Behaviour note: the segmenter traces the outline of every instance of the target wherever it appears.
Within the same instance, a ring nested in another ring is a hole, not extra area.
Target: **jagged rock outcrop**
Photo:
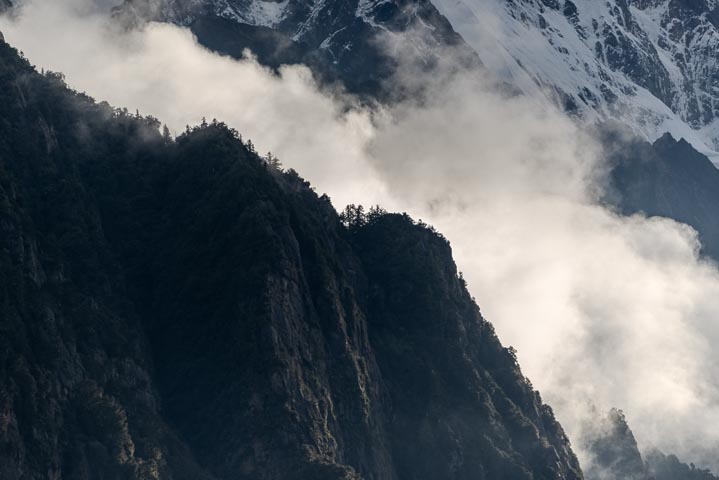
[[[591,455],[589,465],[585,465],[585,471],[587,479],[653,480],[648,473],[634,436],[626,421],[624,414],[620,410],[612,409],[593,426],[595,435],[587,440],[587,449]]]
[[[448,242],[432,230],[402,215],[373,214],[345,227],[326,197],[318,197],[295,172],[282,172],[267,164],[229,128],[214,122],[187,131],[176,140],[158,133],[158,121],[116,110],[67,89],[60,74],[38,74],[8,46],[0,42],[0,419],[0,477],[9,480],[33,478],[74,479],[368,479],[582,479],[579,467],[561,427],[522,374],[511,350],[503,348],[466,290],[453,262]]]
[[[604,125],[599,136],[611,168],[605,200],[624,214],[629,215],[642,212],[646,215],[668,217],[691,226],[698,232],[703,254],[719,260],[719,219],[716,214],[719,209],[719,172],[709,159],[697,151],[684,139],[677,140],[668,133],[652,144],[635,137],[627,137],[617,125]]]

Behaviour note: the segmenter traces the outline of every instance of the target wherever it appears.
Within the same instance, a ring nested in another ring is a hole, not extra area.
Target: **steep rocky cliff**
[[[59,74],[38,74],[6,44],[0,46],[0,479],[427,479],[581,479],[579,467],[561,427],[521,373],[513,352],[500,345],[490,324],[483,319],[455,267],[447,240],[409,217],[376,211],[343,224],[327,197],[319,197],[294,171],[282,172],[261,158],[229,128],[215,121],[190,130],[175,140],[158,132],[159,122],[110,107],[68,90]]]

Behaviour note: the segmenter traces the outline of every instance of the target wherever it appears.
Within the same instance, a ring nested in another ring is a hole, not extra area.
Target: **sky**
[[[64,73],[69,85],[100,100],[156,116],[177,133],[205,118],[223,120],[253,142],[260,152],[270,151],[312,183],[319,193],[328,193],[338,210],[348,203],[379,204],[389,210],[404,211],[433,225],[450,240],[456,260],[486,318],[494,324],[503,344],[515,346],[524,372],[554,409],[584,463],[591,461],[582,447],[588,415],[614,407],[623,409],[643,449],[655,446],[701,465],[719,467],[710,460],[719,447],[719,381],[714,370],[719,358],[712,346],[719,338],[719,270],[699,257],[696,232],[667,218],[621,217],[597,202],[607,173],[599,146],[568,118],[540,99],[498,94],[491,79],[470,74],[436,75],[426,81],[424,101],[367,109],[350,96],[321,89],[304,66],[285,66],[276,75],[259,65],[250,55],[241,61],[219,56],[199,46],[188,31],[169,25],[151,24],[139,32],[120,32],[110,26],[104,11],[90,0],[26,1],[17,19],[0,18],[0,31],[37,66]],[[397,74],[398,83],[418,80],[409,66]]]

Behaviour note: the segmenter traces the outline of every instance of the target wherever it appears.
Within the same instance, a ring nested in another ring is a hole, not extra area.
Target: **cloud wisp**
[[[457,74],[427,82],[422,102],[409,102],[379,111],[361,109],[348,98],[322,92],[304,66],[286,66],[275,75],[249,57],[239,61],[213,54],[199,46],[189,32],[170,25],[150,24],[140,32],[119,32],[108,26],[107,16],[89,0],[69,0],[53,2],[27,1],[17,19],[0,18],[0,31],[37,66],[64,72],[70,85],[99,99],[157,116],[177,132],[205,117],[223,120],[254,141],[260,151],[272,150],[288,167],[295,168],[340,207],[347,203],[377,204],[404,211],[435,225],[452,241],[455,256],[487,318],[494,323],[503,342],[516,346],[523,370],[554,408],[576,446],[580,446],[590,403],[600,409],[623,408],[643,448],[654,446],[716,468],[707,457],[719,447],[719,436],[713,427],[719,420],[719,379],[713,369],[719,359],[712,346],[719,338],[719,271],[699,258],[696,234],[687,227],[662,218],[621,217],[601,206],[596,198],[605,174],[599,148],[561,113],[533,98],[504,96],[476,76]]]

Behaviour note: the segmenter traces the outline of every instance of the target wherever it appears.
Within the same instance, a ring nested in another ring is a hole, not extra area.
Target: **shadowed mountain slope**
[[[719,176],[719,172],[709,159],[697,151],[683,139],[677,140],[668,134],[651,144],[635,137],[627,138],[615,125],[606,129],[602,137],[608,161],[611,165],[610,182],[607,197],[608,202],[618,207],[620,212],[627,215],[642,212],[650,216],[664,216],[692,226],[699,234],[703,253],[719,261]]]
[[[318,196],[294,171],[282,172],[265,162],[234,131],[215,121],[187,131],[176,140],[158,133],[159,122],[110,107],[68,90],[59,74],[38,74],[5,43],[0,46],[0,479],[387,479],[581,479],[579,467],[561,427],[522,374],[512,352],[500,345],[490,324],[483,319],[456,270],[447,240],[405,216],[374,212],[343,224],[327,198]]]
[[[293,0],[276,1],[254,0],[125,0],[114,12],[116,19],[132,26],[149,20],[168,22],[190,28],[201,44],[217,52],[239,58],[246,48],[252,50],[260,62],[274,68],[284,63],[302,63],[308,65],[322,83],[338,85],[366,99],[386,101],[395,97],[400,89],[391,81],[401,62],[429,72],[449,53],[465,66],[480,66],[478,56],[463,40],[429,0],[327,0],[312,2]]]

